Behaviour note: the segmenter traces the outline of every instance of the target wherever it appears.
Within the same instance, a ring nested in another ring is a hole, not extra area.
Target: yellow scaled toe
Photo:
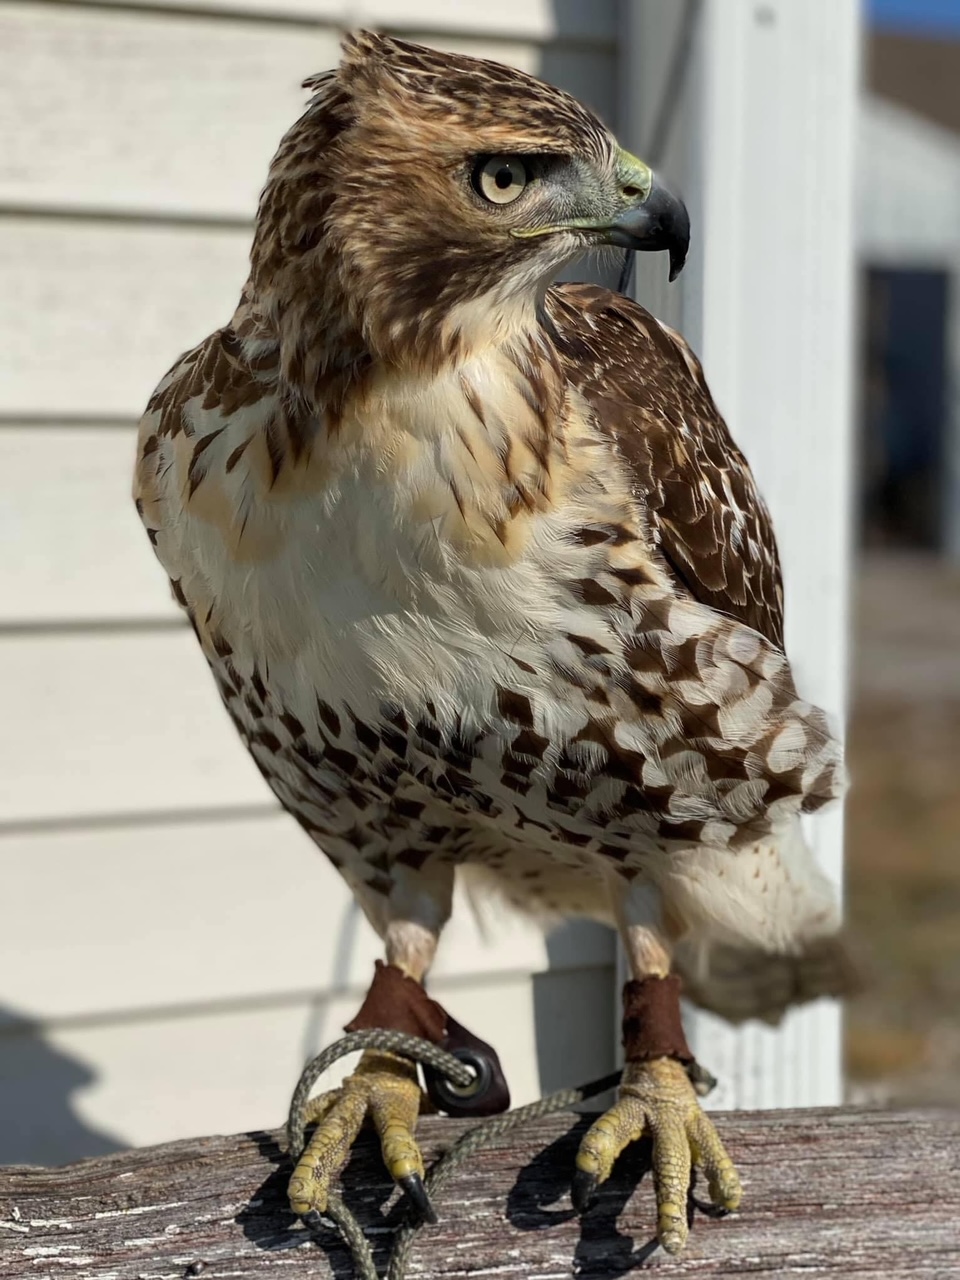
[[[422,1097],[414,1063],[382,1051],[368,1051],[339,1089],[313,1100],[308,1106],[307,1122],[319,1122],[300,1158],[287,1187],[291,1210],[300,1216],[326,1211],[331,1184],[347,1161],[352,1146],[367,1116],[371,1118],[379,1135],[384,1161],[392,1177],[406,1190],[423,1216],[435,1220],[423,1188],[424,1161],[413,1135]]]
[[[738,1175],[709,1118],[703,1113],[683,1065],[673,1059],[662,1058],[643,1063],[631,1063],[626,1066],[617,1103],[596,1121],[583,1138],[577,1156],[573,1192],[575,1208],[585,1211],[596,1188],[608,1178],[618,1155],[630,1143],[649,1133],[653,1143],[652,1168],[658,1215],[656,1236],[666,1253],[679,1254],[687,1240],[687,1198],[692,1163],[704,1169],[712,1202],[722,1209],[733,1210],[740,1205],[741,1189]]]

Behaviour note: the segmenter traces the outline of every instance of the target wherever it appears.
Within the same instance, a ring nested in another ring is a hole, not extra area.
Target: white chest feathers
[[[489,707],[490,689],[542,666],[545,649],[556,634],[606,626],[602,619],[584,620],[568,585],[596,574],[601,552],[573,534],[586,522],[625,517],[627,501],[596,482],[607,458],[579,402],[560,390],[552,406],[533,394],[522,369],[513,360],[489,358],[448,370],[430,382],[394,376],[375,381],[301,464],[299,478],[265,488],[251,465],[236,468],[218,482],[232,505],[246,510],[264,554],[239,557],[206,512],[185,507],[178,573],[187,596],[208,602],[217,627],[236,654],[269,663],[271,679],[294,706],[317,696],[346,701],[360,711],[386,700],[408,706],[448,703],[462,715]],[[208,475],[231,448],[230,430],[208,450]]]

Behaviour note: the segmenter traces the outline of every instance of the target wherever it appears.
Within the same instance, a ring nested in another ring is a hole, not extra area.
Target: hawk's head
[[[690,232],[684,206],[657,183],[648,166],[621,148],[598,117],[570,96],[524,73],[495,63],[437,51],[367,32],[347,36],[339,68],[306,83],[316,92],[308,110],[286,135],[275,158],[260,205],[253,255],[253,284],[257,297],[280,326],[309,324],[311,341],[363,349],[374,357],[403,361],[448,353],[475,335],[494,335],[536,309],[537,299],[560,267],[586,249],[602,245],[669,250],[671,278],[682,268]]]

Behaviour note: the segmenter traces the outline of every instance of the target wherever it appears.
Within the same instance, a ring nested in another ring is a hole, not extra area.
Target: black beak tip
[[[683,270],[688,255],[690,239],[690,223],[689,214],[685,205],[681,200],[676,198],[671,221],[669,247],[669,282],[674,282]]]
[[[690,219],[685,204],[665,186],[656,181],[651,191],[641,204],[635,205],[622,213],[610,229],[609,242],[625,248],[646,252],[667,250],[669,254],[669,281],[675,281],[685,265],[690,241]]]
[[[671,247],[669,255],[669,282],[674,283],[683,270],[686,261],[688,245],[684,245],[681,249],[680,245]]]

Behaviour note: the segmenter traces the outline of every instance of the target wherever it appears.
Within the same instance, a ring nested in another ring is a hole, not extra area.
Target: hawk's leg
[[[345,1029],[349,1031],[394,1030],[437,1044],[475,1071],[476,1086],[465,1093],[442,1089],[434,1079],[429,1090],[444,1111],[457,1114],[487,1115],[509,1108],[509,1095],[496,1053],[453,1020],[424,990],[423,982],[433,960],[440,933],[450,913],[453,884],[453,864],[441,861],[421,864],[415,875],[398,866],[393,869],[393,889],[387,904],[363,904],[385,939],[387,963],[377,962],[375,978],[358,1014]],[[381,1050],[367,1050],[352,1075],[338,1089],[311,1102],[308,1115],[318,1125],[299,1160],[287,1189],[292,1208],[299,1216],[326,1211],[331,1184],[338,1175],[365,1120],[370,1119],[379,1135],[385,1166],[423,1219],[436,1220],[424,1187],[424,1162],[413,1133],[424,1098],[414,1063],[402,1056]]]
[[[667,1253],[678,1254],[688,1238],[687,1201],[692,1166],[700,1166],[706,1174],[711,1202],[724,1211],[738,1208],[741,1197],[740,1179],[710,1120],[701,1109],[686,1069],[693,1060],[681,1027],[678,979],[670,976],[670,954],[665,932],[659,925],[656,903],[649,890],[623,885],[618,895],[617,914],[633,977],[624,990],[623,1034],[626,1063],[617,1103],[596,1121],[583,1139],[578,1152],[573,1187],[574,1207],[586,1211],[597,1187],[609,1177],[616,1158],[629,1143],[647,1135],[652,1139],[652,1175],[657,1204],[657,1238]]]
[[[405,1190],[417,1212],[429,1221],[436,1221],[423,1185],[424,1163],[413,1133],[423,1098],[415,1064],[390,1052],[367,1050],[341,1087],[312,1101],[308,1115],[318,1124],[297,1164],[287,1189],[292,1210],[300,1216],[326,1211],[330,1187],[344,1165],[365,1120],[370,1119],[379,1135],[384,1162],[393,1179]],[[387,964],[377,963],[376,975],[361,1009],[346,1029],[350,1031],[377,1029],[397,1030],[439,1043],[445,1032],[446,1016],[442,1008],[428,997],[421,984],[434,956],[438,934],[406,921],[386,927]]]

